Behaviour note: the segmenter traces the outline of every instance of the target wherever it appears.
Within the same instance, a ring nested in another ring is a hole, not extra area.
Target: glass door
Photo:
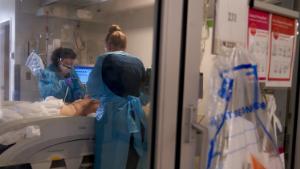
[[[205,127],[201,126],[197,119],[199,113],[197,113],[198,107],[198,101],[202,96],[202,75],[200,72],[200,64],[203,57],[203,32],[205,20],[206,5],[204,1],[200,0],[187,0],[183,2],[183,24],[182,24],[184,32],[182,35],[180,67],[180,79],[179,90],[178,107],[177,134],[176,138],[177,142],[176,149],[176,162],[175,169],[188,169],[201,168],[206,165],[204,164],[206,155],[206,147],[201,146],[198,142],[205,141],[207,135],[207,131]],[[205,143],[201,144],[205,146]]]
[[[210,144],[208,136],[208,127],[212,121],[205,119],[205,115],[209,106],[213,107],[218,105],[212,105],[208,99],[211,95],[210,89],[212,85],[211,81],[213,77],[212,70],[215,69],[214,61],[215,55],[212,54],[213,32],[213,25],[214,5],[212,1],[205,1],[187,0],[183,2],[183,22],[182,26],[183,30],[180,58],[180,71],[179,82],[178,105],[178,109],[175,168],[178,169],[203,169],[207,168],[207,160]],[[276,113],[283,126],[283,132],[277,130],[278,136],[278,147],[282,147],[277,151],[286,156],[279,160],[284,162],[287,168],[292,168],[298,165],[297,160],[293,160],[298,153],[299,145],[297,145],[297,138],[299,138],[299,133],[296,122],[297,122],[298,98],[298,59],[295,62],[293,84],[291,88],[286,89],[280,88],[274,88],[270,89],[262,87],[261,90],[266,93],[271,92],[277,100],[277,108]],[[277,9],[277,6],[269,6],[269,4],[263,4],[271,9]],[[223,143],[227,146],[228,144],[225,140]],[[278,14],[281,11],[277,10]]]
[[[38,169],[61,168],[81,169],[85,168],[126,169],[144,168],[173,169],[175,165],[176,127],[179,78],[180,53],[182,25],[182,0],[96,0],[81,1],[77,0],[38,0],[18,1],[5,0],[0,2],[0,16],[6,19],[12,19],[12,36],[10,44],[14,44],[11,66],[15,73],[9,75],[13,82],[10,94],[14,97],[9,101],[1,101],[0,132],[1,137],[0,142],[0,168],[26,168]]]

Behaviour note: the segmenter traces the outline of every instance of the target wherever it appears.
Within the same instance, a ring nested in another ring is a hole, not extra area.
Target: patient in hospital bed
[[[99,101],[94,100],[90,99],[84,99],[76,101],[70,104],[65,104],[62,100],[51,97],[47,97],[44,101],[36,102],[26,102],[22,101],[8,102],[4,102],[0,103],[0,124],[4,125],[12,121],[34,118],[44,117],[59,116],[86,116],[91,114],[95,112],[99,106]],[[9,131],[0,135],[0,154],[13,145],[19,141],[27,138],[36,137],[40,137],[40,131],[39,126],[27,126],[20,129]]]
[[[22,101],[12,102],[5,102],[1,103],[0,108],[0,123],[5,122],[24,119],[41,117],[54,116],[60,116],[58,115],[67,116],[85,116],[95,112],[99,106],[99,102],[95,100],[89,99],[84,99],[76,101],[70,104],[65,104],[62,100],[51,97],[47,97],[44,101],[38,102],[26,102]]]

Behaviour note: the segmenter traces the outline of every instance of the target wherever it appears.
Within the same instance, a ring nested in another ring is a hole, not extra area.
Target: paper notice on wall
[[[216,3],[216,8],[215,23],[213,41],[213,53],[221,55],[231,55],[231,49],[235,47],[246,47],[247,43],[247,34],[248,8],[249,10],[248,0],[217,0]]]
[[[272,87],[291,87],[292,78],[292,74],[294,62],[295,54],[296,20],[294,19],[276,15],[272,15],[271,22],[271,29],[270,46],[269,65],[268,76],[266,85]]]
[[[53,39],[53,48],[55,49],[61,47],[61,40],[59,39]]]
[[[269,54],[269,38],[270,30],[269,32],[270,15],[269,13],[261,11],[254,9],[250,9],[249,11],[248,28],[248,48],[250,53],[254,56],[256,61],[257,61],[258,67],[258,72],[259,80],[262,81],[266,80],[267,72],[267,62]]]

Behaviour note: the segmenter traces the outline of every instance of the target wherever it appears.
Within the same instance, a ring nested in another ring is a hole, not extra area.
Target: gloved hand
[[[70,77],[68,78],[66,78],[65,81],[66,85],[70,87],[72,86],[72,78]]]

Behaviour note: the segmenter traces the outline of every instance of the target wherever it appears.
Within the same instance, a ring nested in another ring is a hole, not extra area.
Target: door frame
[[[10,55],[11,56],[12,43],[11,39],[12,41],[12,24],[10,19],[5,21],[4,21],[0,23],[0,29],[5,28],[3,27],[8,26],[9,31],[8,34],[9,32],[8,43],[8,56],[4,56],[3,61],[7,61],[5,60],[8,59],[8,63],[9,62],[7,66],[8,66],[8,81],[9,79],[8,84],[8,99],[7,97],[8,101],[10,97],[11,83],[11,73],[10,75],[11,69],[11,59]],[[5,79],[5,75],[4,73],[4,77]],[[7,57],[9,58],[6,58]]]
[[[176,169],[194,169],[194,159],[197,147],[196,142],[195,132],[196,132],[193,128],[192,124],[196,124],[197,114],[197,108],[199,96],[200,76],[200,65],[202,58],[201,43],[202,45],[202,30],[204,19],[204,14],[202,9],[204,9],[204,0],[184,0],[184,6],[182,26],[183,28],[181,48],[180,82],[178,104],[177,138],[176,151]]]
[[[286,166],[286,168],[291,169],[296,169],[300,168],[300,160],[299,162],[300,156],[300,145],[299,141],[300,137],[300,124],[299,126],[300,118],[300,114],[299,116],[300,110],[300,73],[299,75],[300,67],[299,68],[300,60],[300,51],[299,47],[297,47],[296,55],[295,60],[293,76],[293,81],[291,91],[291,100],[290,109],[291,117],[289,118],[293,119],[290,125],[293,127],[287,128],[292,131],[288,131],[290,132],[292,136],[290,136],[291,140],[289,142],[289,147],[286,147],[289,153],[288,160]],[[299,35],[297,38],[297,46],[300,46],[299,45]]]
[[[175,160],[176,136],[178,104],[180,62],[181,60],[181,48],[182,32],[183,4],[184,0],[157,0],[157,4],[156,4],[158,12],[155,35],[154,43],[156,42],[154,50],[154,55],[157,57],[154,60],[154,85],[154,96],[152,99],[153,120],[152,143],[152,149],[151,168],[160,169],[174,169],[176,164]]]
[[[14,84],[14,64],[12,56],[13,54],[13,47],[14,43],[12,33],[13,35],[13,27],[12,29],[13,24],[11,19],[8,19],[1,22],[0,23],[0,27],[9,25],[9,69],[9,100],[11,101],[13,100]]]
[[[152,156],[156,156],[151,161],[153,168],[158,169],[189,169],[185,166],[193,166],[192,152],[195,144],[187,144],[183,146],[185,138],[180,136],[187,134],[192,127],[181,122],[187,120],[185,109],[192,104],[196,106],[198,97],[198,91],[194,91],[198,89],[199,83],[199,72],[200,60],[202,55],[199,51],[201,44],[201,35],[202,31],[203,15],[200,10],[203,6],[203,0],[164,0],[158,2],[161,7],[157,13],[161,15],[158,19],[156,34],[156,39],[153,41],[157,43],[154,52],[158,59],[154,60],[156,64],[154,66],[156,72],[154,72],[154,96],[152,100],[153,105],[152,109],[154,112],[153,122],[154,130],[152,134],[152,144],[155,152],[152,151]],[[194,115],[188,118],[193,119]]]

